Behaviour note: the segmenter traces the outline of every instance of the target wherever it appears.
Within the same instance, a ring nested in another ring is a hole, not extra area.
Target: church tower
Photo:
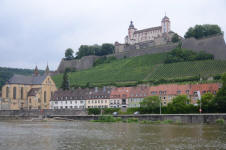
[[[169,18],[165,15],[161,22],[162,29],[162,33],[168,33],[170,30],[170,22]]]

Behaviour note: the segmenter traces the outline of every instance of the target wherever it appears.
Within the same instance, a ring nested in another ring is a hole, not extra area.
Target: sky
[[[39,69],[45,69],[47,62],[51,70],[56,70],[61,60],[64,56],[64,53],[67,48],[71,48],[76,52],[81,45],[89,45],[107,43],[113,43],[116,41],[123,43],[128,31],[128,27],[131,20],[133,20],[134,24],[137,29],[142,29],[161,25],[161,20],[165,14],[170,18],[171,24],[171,30],[183,36],[189,27],[193,27],[197,24],[218,24],[226,33],[226,0],[136,0],[0,0],[0,67],[27,68],[32,69],[37,65]]]

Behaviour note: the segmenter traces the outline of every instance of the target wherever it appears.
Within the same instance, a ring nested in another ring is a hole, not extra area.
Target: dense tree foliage
[[[90,45],[92,46],[85,45],[81,45],[77,53],[76,54],[76,58],[80,59],[81,58],[84,56],[94,55],[99,56],[103,56],[108,54],[112,54],[114,51],[114,45],[106,43],[104,44],[100,45],[102,46],[98,45]]]
[[[202,95],[201,99],[201,103],[202,113],[216,112],[215,111],[217,110],[215,109],[214,108],[214,100],[213,102],[214,98],[214,95],[211,93],[204,93],[206,94]],[[199,106],[200,108],[200,101],[198,101]]]
[[[178,47],[178,48],[173,49],[172,51],[167,53],[167,56],[165,60],[165,63],[169,63],[182,62],[188,61],[203,60],[214,59],[214,56],[211,54],[206,53],[202,51],[197,53],[198,52],[194,52],[190,50],[184,49]]]
[[[74,52],[71,48],[67,48],[69,49],[66,49],[65,54],[65,58],[66,60],[70,60],[74,58]]]
[[[69,82],[68,76],[68,72],[66,69],[63,76],[63,81],[61,87],[63,90],[69,90],[70,87]]]
[[[31,69],[24,69],[12,68],[0,67],[0,92],[2,87],[6,82],[6,81],[10,79],[14,74],[29,75],[33,74],[33,70]],[[40,74],[42,74],[45,72],[43,71],[39,71]]]
[[[223,34],[222,30],[221,29],[218,25],[214,25],[207,24],[203,25],[197,25],[194,27],[189,28],[187,32],[186,32],[184,37],[187,38],[193,37],[197,39],[198,39],[209,36],[219,34]]]
[[[160,113],[160,98],[157,96],[147,96],[149,97],[145,97],[143,101],[141,102],[140,103],[141,109],[142,107],[142,112]]]
[[[178,34],[175,33],[172,37],[172,42],[174,43],[179,42],[180,38],[179,38]]]
[[[226,111],[226,73],[224,73],[221,78],[223,82],[221,89],[218,91],[216,97],[214,98],[214,102],[218,112],[225,113]]]
[[[175,96],[177,97],[173,98],[172,102],[167,105],[167,112],[170,113],[174,114],[175,113],[193,113],[193,111],[194,105],[190,104],[189,105],[190,101],[186,95],[178,95],[180,96]]]

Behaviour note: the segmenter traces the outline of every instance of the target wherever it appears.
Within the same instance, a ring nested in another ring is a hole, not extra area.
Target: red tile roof
[[[220,87],[220,84],[218,83],[208,83],[204,84],[192,84],[191,87],[191,92],[193,93],[197,91],[200,91],[201,94],[208,92],[214,93],[218,91]]]
[[[130,89],[132,88],[130,87],[117,87],[119,88],[116,87],[114,88],[112,88],[110,96],[110,98],[128,98]]]
[[[147,86],[139,86],[137,87],[131,87],[129,93],[129,97],[136,97],[143,98],[147,96],[148,96],[149,91],[149,87]]]
[[[189,94],[189,95],[191,94],[190,89],[190,85],[186,84],[187,85],[171,84],[162,84],[164,85],[152,86],[150,87],[149,92],[150,95],[161,95],[159,94],[168,95],[185,95]],[[153,94],[153,92],[158,92],[155,94]]]

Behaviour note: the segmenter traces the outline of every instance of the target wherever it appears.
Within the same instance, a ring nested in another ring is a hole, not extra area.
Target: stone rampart
[[[215,35],[217,36],[213,36],[201,39],[198,40],[193,38],[185,39],[182,40],[182,48],[185,48],[196,52],[203,51],[214,55],[215,59],[222,60],[226,60],[226,47],[223,35]],[[128,58],[129,57],[142,56],[142,55],[158,53],[168,52],[175,48],[179,44],[175,43],[170,43],[163,45],[158,45],[154,46],[153,42],[150,41],[148,44],[148,42],[140,43],[134,45],[130,45],[120,44],[120,53],[117,53],[109,55],[106,57],[113,56],[114,56],[119,59],[127,57]],[[70,68],[78,70],[82,70],[92,68],[95,61],[100,56],[86,56],[78,60],[62,60],[59,66],[57,71],[61,73],[67,68]]]
[[[92,68],[94,63],[97,58],[99,58],[99,56],[85,56],[80,59],[66,60],[62,59],[58,67],[57,72],[61,73],[65,71],[66,68],[69,68],[77,70],[82,70]]]

